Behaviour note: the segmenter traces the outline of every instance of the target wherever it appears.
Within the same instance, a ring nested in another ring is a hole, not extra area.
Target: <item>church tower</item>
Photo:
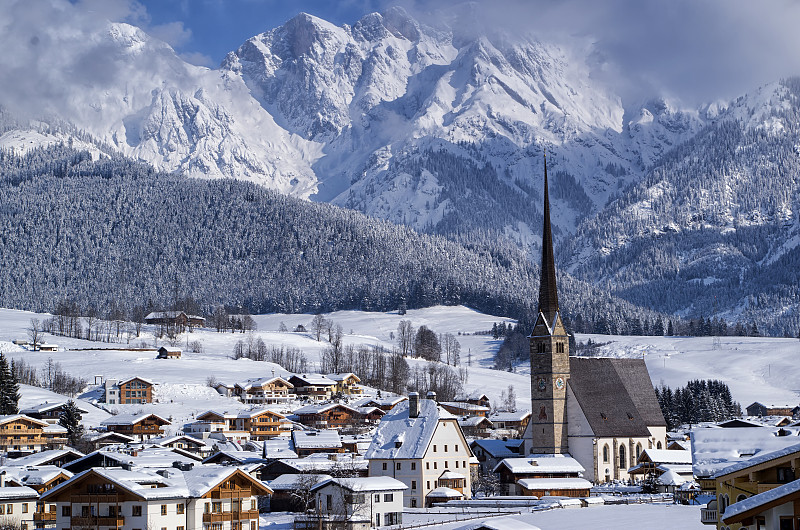
[[[542,237],[542,256],[537,321],[529,338],[530,349],[532,400],[532,412],[524,442],[525,454],[552,454],[569,452],[566,402],[567,382],[570,376],[569,343],[568,336],[562,322],[559,309],[550,215],[547,171],[545,154],[544,165],[544,213]]]

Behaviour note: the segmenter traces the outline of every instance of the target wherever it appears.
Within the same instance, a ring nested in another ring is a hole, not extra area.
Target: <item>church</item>
[[[563,324],[559,307],[551,225],[546,160],[544,174],[544,219],[542,241],[542,258],[537,320],[530,336],[531,388],[532,413],[523,437],[523,454],[569,454],[586,469],[585,478],[596,483],[629,479],[628,469],[634,465],[643,449],[664,449],[666,444],[666,423],[661,412],[644,359],[571,357],[569,353],[569,337]]]

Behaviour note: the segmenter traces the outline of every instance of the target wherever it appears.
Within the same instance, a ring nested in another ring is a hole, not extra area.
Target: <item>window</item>
[[[384,494],[384,502],[392,502],[393,500],[393,494],[391,493],[386,493],[388,494]]]
[[[430,481],[426,481],[426,485],[427,489],[430,489],[431,485],[430,487]]]
[[[28,503],[22,503],[22,513],[28,513]]]
[[[781,467],[777,467],[777,482],[783,484],[791,482],[795,479],[794,474],[791,468]]]
[[[379,503],[380,501],[380,494],[374,494],[374,503]]]
[[[416,508],[417,506],[417,500],[416,498],[412,498],[410,504],[412,508]]]
[[[412,462],[411,465],[411,470],[416,470],[416,462]]]
[[[458,450],[458,445],[456,445],[458,444],[454,445],[454,451],[457,452],[458,452],[459,448]]]
[[[7,514],[13,514],[13,504],[7,504],[6,511]]]
[[[626,461],[627,463],[625,447],[624,445],[620,445],[619,450],[619,465],[620,469],[624,469],[627,468]]]
[[[68,517],[71,516],[71,506],[69,505],[64,505],[66,506],[62,506],[62,516]]]
[[[184,504],[180,503],[179,503],[177,504],[176,505],[176,513],[180,515],[180,514],[184,514],[185,507]]]
[[[396,470],[401,470],[401,463],[399,462],[397,463],[396,464]]]
[[[467,467],[467,461],[463,461],[462,463],[462,467],[465,468]]]
[[[437,450],[437,445],[434,444],[433,447],[433,452],[436,452]]]
[[[332,496],[333,495],[326,495],[326,506],[327,510],[331,510],[333,505]]]
[[[185,530],[185,527],[183,526],[178,526],[177,525],[176,530]]]
[[[251,521],[250,524],[250,530],[258,530],[258,523],[255,521]]]
[[[447,452],[448,450],[448,446],[446,445],[444,445],[444,452]]]
[[[448,461],[444,461],[444,468],[447,469],[448,469]]]
[[[381,520],[380,513],[377,513],[375,517],[375,526],[377,527],[381,526],[380,521]]]
[[[417,488],[417,482],[414,480],[412,480],[411,483],[411,488],[412,490],[416,490]]]
[[[211,509],[212,513],[221,513],[222,511],[222,502],[212,502],[212,506]]]
[[[438,468],[438,464],[437,462],[433,462],[434,466],[434,469],[437,469]]]
[[[430,463],[428,462],[426,462],[426,469],[430,469]]]
[[[603,462],[608,464],[609,460],[609,447],[606,443],[603,448],[602,455],[603,453]]]
[[[545,346],[545,344],[540,342],[541,343],[537,343],[537,353],[546,353]]]
[[[167,515],[167,505],[163,504],[165,505],[161,505],[161,507],[160,511],[162,516],[165,515]]]
[[[142,515],[142,506],[140,505],[133,505],[132,508],[132,516],[136,517]]]
[[[256,499],[251,499],[250,502],[250,508],[251,510],[255,510],[257,508],[256,503]]]
[[[382,470],[387,470],[387,463],[385,462],[383,463],[382,464]]]
[[[457,459],[455,462],[455,467],[458,468],[459,468],[459,462]]]

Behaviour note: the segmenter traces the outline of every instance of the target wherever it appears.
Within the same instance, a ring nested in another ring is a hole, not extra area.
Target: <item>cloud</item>
[[[675,98],[692,105],[721,98],[730,98],[783,77],[800,74],[800,31],[800,3],[795,0],[764,0],[758,3],[747,0],[602,0],[480,0],[469,4],[473,24],[486,31],[502,31],[520,35],[532,35],[543,41],[555,42],[566,47],[583,51],[596,76],[613,85],[628,103],[636,104],[637,100],[657,95]],[[384,0],[383,8],[400,3],[421,20],[430,20],[430,13],[435,12],[439,18],[446,18],[464,10],[464,3],[449,0]]]
[[[210,68],[214,68],[216,65],[215,61],[209,56],[205,54],[198,52],[189,52],[185,53],[180,53],[179,56],[180,58],[189,63],[198,66],[204,66]]]
[[[175,49],[189,42],[192,37],[192,33],[190,29],[184,27],[183,22],[172,22],[160,25],[150,26],[145,29],[148,34],[165,42]]]

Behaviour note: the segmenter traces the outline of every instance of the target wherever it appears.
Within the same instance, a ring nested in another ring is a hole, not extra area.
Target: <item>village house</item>
[[[546,496],[587,497],[592,486],[590,482],[581,477],[585,470],[577,460],[566,455],[554,454],[550,455],[531,455],[527,457],[504,458],[495,468],[493,472],[499,475],[501,483],[507,495]]]
[[[284,474],[269,482],[268,485],[273,492],[270,498],[270,511],[275,512],[289,511],[294,512],[304,512],[314,505],[314,494],[310,489],[317,484],[333,478],[330,474]]]
[[[145,441],[151,438],[163,436],[164,432],[163,427],[170,424],[169,421],[153,413],[140,413],[136,414],[120,414],[109,418],[101,422],[101,426],[104,426],[109,432],[114,432],[135,438],[138,441]]]
[[[348,477],[363,477],[368,476],[369,462],[363,457],[359,455],[340,453],[317,453],[301,458],[288,458],[267,462],[262,470],[262,480],[273,480],[283,474],[301,474],[305,473],[322,474],[329,474],[333,476]]]
[[[44,421],[32,418],[23,414],[0,415],[0,451],[6,452],[12,458],[26,454],[51,449],[61,449],[66,442],[66,429],[58,425],[51,424]]]
[[[201,459],[197,455],[178,449],[154,446],[133,445],[135,446],[124,446],[110,447],[95,451],[64,465],[63,468],[73,473],[77,474],[92,468],[101,467],[112,467],[161,469],[172,467],[176,465],[192,465],[200,463]]]
[[[180,359],[182,355],[182,349],[174,347],[161,346],[158,350],[156,359]]]
[[[776,451],[763,453],[725,468],[715,474],[717,507],[719,516],[717,527],[726,530],[735,530],[744,526],[769,529],[783,530],[788,527],[794,530],[796,521],[800,518],[800,450],[800,442]]]
[[[326,404],[313,404],[305,406],[295,410],[294,413],[299,423],[315,429],[339,429],[352,426],[360,421],[360,414],[358,410],[344,404],[338,403],[330,403]]]
[[[340,437],[336,430],[325,430],[303,431],[298,430],[292,432],[292,441],[294,450],[299,457],[303,457],[318,453],[344,453],[345,450]]]
[[[192,436],[201,436],[205,433],[221,433],[226,439],[239,443],[244,443],[250,440],[265,440],[281,436],[289,436],[293,427],[290,421],[283,415],[268,409],[262,409],[250,411],[228,412],[207,411],[197,416],[195,422],[184,425],[184,432]]]
[[[38,345],[38,351],[43,352],[55,352],[59,351],[59,347],[57,344],[47,343],[43,343]]]
[[[389,477],[365,477],[363,478],[331,478],[318,483],[311,488],[314,494],[318,516],[312,516],[306,521],[312,523],[306,528],[333,528],[347,530],[367,530],[374,527],[402,524],[403,492],[407,487],[404,483]]]
[[[326,374],[327,378],[336,382],[333,392],[338,395],[347,396],[359,396],[364,393],[363,387],[359,384],[361,381],[354,373],[341,373],[339,374]]]
[[[520,439],[475,439],[470,444],[470,449],[478,460],[480,473],[492,473],[495,468],[503,459],[510,458],[519,457],[523,441]]]
[[[398,404],[409,399],[405,396],[397,396],[393,397],[362,398],[351,403],[352,406],[357,407],[376,407],[386,412],[390,411]]]
[[[56,402],[46,402],[20,410],[19,413],[37,419],[45,421],[52,424],[58,423],[62,412],[64,411],[64,406],[68,403],[65,401],[58,401]],[[74,400],[76,407],[81,414],[88,414],[90,409]]]
[[[648,477],[657,478],[667,471],[671,471],[689,480],[692,480],[692,460],[691,451],[687,450],[672,450],[644,449],[637,458],[636,464],[629,469],[630,475],[637,478],[646,478]]]
[[[479,391],[476,391],[469,394],[461,394],[456,396],[455,401],[467,403],[477,405],[488,408],[492,406],[489,398],[486,394]]]
[[[105,394],[105,403],[110,404],[138,404],[151,403],[153,399],[152,393],[153,387],[153,383],[141,377],[136,376],[120,381],[109,379],[104,382]]]
[[[175,449],[180,449],[197,455],[203,459],[213,452],[213,448],[200,439],[183,434],[158,439],[158,438],[149,439],[149,443],[154,443],[160,446]]]
[[[358,407],[357,410],[360,423],[368,426],[372,425],[376,425],[382,418],[386,413],[385,411],[379,408],[374,406],[370,407]]]
[[[153,325],[158,325],[166,327],[171,327],[177,331],[182,333],[187,328],[190,330],[197,327],[203,327],[205,324],[205,318],[200,316],[193,315],[189,315],[182,311],[159,311],[149,313],[144,319],[145,323]]]
[[[752,416],[756,417],[761,416],[787,416],[791,418],[797,418],[797,412],[800,411],[800,407],[791,405],[765,405],[759,402],[754,402],[745,408],[747,416]]]
[[[47,450],[15,458],[8,458],[5,463],[10,466],[21,467],[35,467],[53,465],[53,466],[62,467],[67,464],[84,456],[84,454],[71,448],[67,447],[62,449],[57,449]]]
[[[488,418],[492,423],[495,429],[507,431],[510,436],[519,437],[523,435],[531,416],[531,412],[527,410],[518,412],[496,412],[489,415]]]
[[[484,438],[489,436],[494,428],[492,422],[488,420],[485,416],[464,416],[457,418],[459,426],[460,426],[465,436],[472,438]]]
[[[12,486],[5,484],[5,477],[0,475],[0,518],[4,525],[22,530],[32,530],[34,527],[34,517],[36,505],[39,496],[36,490],[32,488],[24,486]]]
[[[298,398],[292,391],[294,387],[290,382],[280,377],[271,377],[267,378],[251,379],[244,382],[234,384],[231,388],[220,383],[217,385],[217,389],[221,394],[235,397],[244,403],[251,404],[268,404],[283,403]],[[222,392],[221,388],[225,388],[225,392]]]
[[[91,437],[89,440],[95,450],[100,449],[104,447],[123,444],[122,445],[136,442],[136,438],[115,432],[105,432]]]
[[[39,495],[70,479],[73,474],[56,466],[50,465],[43,466],[5,466],[0,469],[0,491],[9,486],[16,487],[25,487],[32,488]],[[23,513],[28,513],[28,510],[33,510],[33,525],[29,525],[30,528],[49,528],[54,527],[56,519],[56,506],[52,504],[47,504],[37,499],[34,505],[22,506]],[[20,521],[20,527],[26,523],[26,521]],[[4,512],[8,512],[8,505],[6,505]],[[12,512],[7,515],[13,515],[13,506]],[[5,477],[4,484],[2,477]]]
[[[429,393],[428,399],[420,399],[417,393],[411,393],[408,402],[400,404],[384,417],[379,424],[371,445],[365,456],[369,461],[369,476],[390,476],[402,481],[408,488],[404,493],[404,506],[422,508],[434,502],[439,502],[439,498],[428,498],[429,493],[440,486],[438,482],[444,471],[451,471],[468,477],[470,473],[469,461],[473,456],[455,417],[437,405],[434,393]],[[463,491],[463,497],[471,498],[471,482],[467,479]]]
[[[190,468],[171,468],[154,471],[116,468],[93,468],[81,473],[46,493],[41,500],[57,505],[56,528],[111,527],[128,530],[139,528],[258,530],[258,496],[271,494],[271,490],[264,484],[236,467],[196,465]]]
[[[471,403],[461,402],[440,402],[439,405],[452,414],[456,416],[466,416],[470,417],[474,416],[485,417],[488,415],[490,408],[488,407]]]
[[[289,382],[293,385],[298,398],[304,398],[313,401],[325,401],[331,399],[337,383],[323,375],[319,374],[294,374],[289,378]]]

